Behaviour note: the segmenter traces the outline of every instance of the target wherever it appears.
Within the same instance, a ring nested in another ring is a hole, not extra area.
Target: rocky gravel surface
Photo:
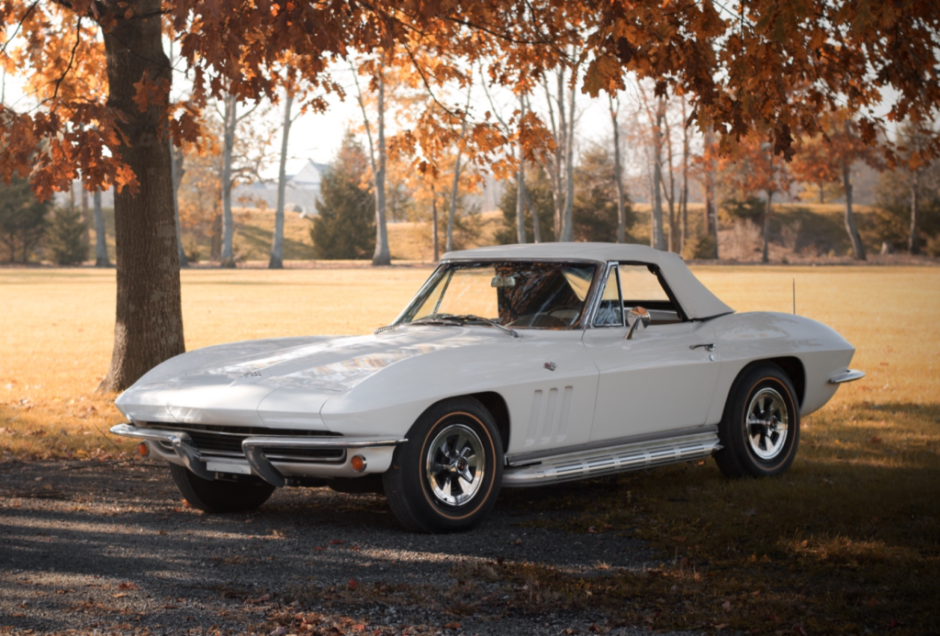
[[[396,634],[642,634],[642,627],[618,625],[606,615],[558,610],[535,613],[516,610],[501,593],[500,581],[474,581],[463,600],[460,566],[533,562],[587,577],[600,576],[618,568],[641,569],[654,567],[664,559],[638,540],[606,532],[573,535],[539,522],[549,516],[571,514],[546,507],[546,490],[504,491],[491,518],[471,533],[431,536],[406,533],[397,523],[382,496],[340,494],[328,489],[281,488],[262,509],[250,514],[206,515],[188,507],[181,499],[164,465],[140,461],[118,463],[80,462],[0,463],[0,633],[151,634]],[[574,483],[563,487],[588,498],[591,489]]]

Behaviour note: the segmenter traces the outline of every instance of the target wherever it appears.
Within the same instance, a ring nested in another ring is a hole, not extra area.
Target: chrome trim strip
[[[596,449],[612,449],[616,447],[629,446],[646,442],[664,442],[671,439],[709,433],[717,434],[718,429],[717,425],[687,427],[664,432],[656,432],[627,437],[596,441],[560,449],[536,451],[511,455],[506,457],[506,463],[507,467],[532,464],[537,461],[551,461],[584,454]]]
[[[120,436],[156,441],[168,442],[187,468],[192,472],[203,479],[211,480],[215,477],[205,467],[203,458],[187,433],[139,428],[129,423],[123,423],[110,428],[111,433]]]
[[[517,468],[507,468],[503,474],[502,487],[528,487],[596,477],[634,470],[704,458],[720,448],[717,433],[705,433],[677,438],[666,442],[659,440],[607,449],[602,453],[584,454],[579,457],[555,458],[549,462]]]
[[[844,372],[838,374],[827,380],[831,384],[838,384],[850,382],[863,378],[866,374],[862,371],[849,369]]]

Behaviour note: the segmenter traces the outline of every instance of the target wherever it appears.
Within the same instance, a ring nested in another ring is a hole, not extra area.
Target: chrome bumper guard
[[[849,369],[844,372],[838,374],[830,378],[828,382],[831,384],[838,384],[850,382],[863,378],[866,374],[862,371]]]
[[[391,437],[331,437],[327,438],[259,436],[248,437],[242,441],[242,449],[253,473],[265,481],[277,487],[283,487],[287,483],[284,477],[264,454],[264,449],[334,449],[355,450],[369,448],[395,446],[408,440]],[[190,471],[204,479],[210,480],[214,479],[214,474],[207,470],[205,463],[207,459],[202,456],[187,433],[180,431],[170,431],[140,428],[130,423],[123,423],[110,428],[110,432],[119,436],[169,443],[183,463]]]

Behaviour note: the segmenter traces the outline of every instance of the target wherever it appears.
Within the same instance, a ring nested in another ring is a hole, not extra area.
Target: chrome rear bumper
[[[866,374],[862,371],[849,369],[844,372],[838,374],[830,378],[828,382],[831,384],[838,384],[850,382],[863,378]]]
[[[392,448],[408,440],[391,437],[324,437],[255,436],[246,438],[240,443],[252,473],[274,486],[281,487],[286,485],[286,479],[265,455],[265,449],[334,449],[355,450],[371,448]],[[214,473],[207,468],[208,458],[204,457],[186,432],[140,428],[130,423],[123,423],[110,428],[111,433],[119,436],[168,443],[186,468],[203,479],[214,480]]]

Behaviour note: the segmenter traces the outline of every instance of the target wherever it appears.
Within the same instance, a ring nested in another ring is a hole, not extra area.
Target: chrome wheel
[[[786,403],[782,395],[774,389],[768,387],[760,390],[752,397],[746,411],[745,433],[751,450],[760,460],[771,460],[781,453],[784,447],[788,433],[789,417]]]
[[[428,447],[426,462],[426,477],[428,485],[435,498],[441,503],[452,506],[459,506],[472,499],[480,488],[484,477],[485,457],[484,446],[476,432],[465,424],[451,424],[440,431]]]

